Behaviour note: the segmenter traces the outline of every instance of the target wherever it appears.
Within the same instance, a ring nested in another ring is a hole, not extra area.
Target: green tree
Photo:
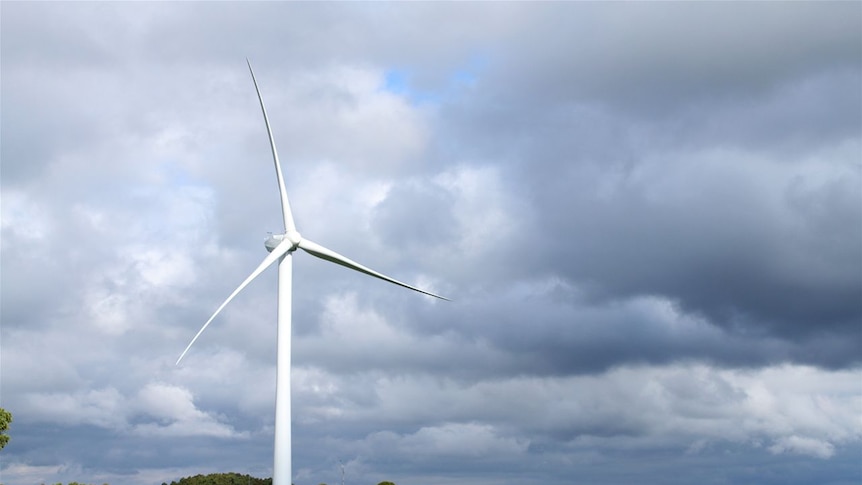
[[[0,407],[0,449],[2,449],[8,442],[10,438],[6,433],[8,429],[9,425],[12,421],[12,414],[4,409]]]
[[[390,481],[385,481],[378,483],[378,485],[395,485],[395,483]]]
[[[197,475],[190,477],[186,477],[182,478],[177,481],[172,481],[170,485],[272,485],[272,478],[262,479],[236,473],[214,473],[207,475]]]

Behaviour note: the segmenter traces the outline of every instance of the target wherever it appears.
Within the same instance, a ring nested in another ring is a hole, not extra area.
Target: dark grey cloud
[[[205,318],[262,259],[265,232],[279,230],[280,217],[267,140],[243,58],[251,58],[267,102],[297,222],[304,235],[383,272],[454,298],[453,302],[434,301],[298,253],[294,264],[294,483],[337,483],[342,459],[350,481],[413,483],[630,483],[635,477],[655,483],[851,483],[858,480],[860,346],[862,342],[862,106],[862,29],[859,4],[278,4],[2,4],[2,328],[1,405],[15,413],[11,444],[4,450],[3,483],[159,483],[191,474],[229,470],[270,475],[275,359],[275,280],[271,270],[226,308],[179,368],[172,363]]]
[[[730,12],[713,5],[690,5],[682,8],[645,6],[629,9],[618,6],[556,12],[550,23],[570,23],[576,15],[613,20],[612,26],[632,22],[631,28],[558,30],[560,36],[519,37],[524,55],[500,54],[474,91],[478,101],[447,111],[447,128],[467,149],[518,168],[509,182],[525,189],[517,193],[530,199],[537,217],[536,239],[543,243],[538,264],[608,300],[639,295],[663,295],[728,330],[794,339],[835,332],[857,338],[862,319],[860,225],[858,166],[860,115],[859,29],[850,5],[812,12],[811,5],[799,5],[763,19],[770,7],[758,4]],[[843,361],[854,361],[859,350],[851,346]],[[798,36],[801,25],[810,36]],[[733,22],[716,22],[732,15]]]
[[[508,105],[530,104],[537,110],[570,100],[574,92],[581,101],[598,102],[625,111],[653,116],[670,113],[699,99],[717,99],[763,93],[784,80],[809,75],[812,71],[845,66],[856,66],[861,53],[857,5],[835,4],[823,9],[811,4],[798,4],[785,9],[765,4],[746,5],[734,10],[711,4],[626,6],[597,4],[585,7],[569,6],[558,9],[535,9],[534,14],[540,21],[529,23],[505,46],[514,50],[513,56],[504,51],[498,55],[514,62],[501,64],[500,74],[506,73],[508,81],[496,86],[519,91],[524,94]]]

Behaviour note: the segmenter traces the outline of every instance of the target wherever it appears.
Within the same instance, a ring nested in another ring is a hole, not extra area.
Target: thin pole
[[[277,346],[276,403],[274,451],[273,485],[291,485],[292,474],[291,421],[291,356],[292,256],[289,252],[278,261],[278,313]]]

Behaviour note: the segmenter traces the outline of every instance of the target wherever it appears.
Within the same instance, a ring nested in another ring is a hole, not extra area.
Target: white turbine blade
[[[264,103],[249,60],[247,58],[247,62],[259,100],[265,122],[274,162],[277,176],[282,208],[285,232],[295,231],[296,230],[285,187],[284,181],[281,169],[276,147]]]
[[[404,283],[382,274],[360,264],[348,258],[322,246],[307,239],[303,239],[299,242],[298,247],[314,256],[352,269],[383,280],[442,300],[450,301],[449,299],[429,292]]]
[[[177,360],[175,365],[178,365],[194,343],[207,327],[227,304],[243,289],[253,280],[258,276],[268,267],[275,262],[282,256],[290,250],[291,246],[290,241],[285,240],[275,248],[263,261],[230,295],[217,309],[196,334]]]

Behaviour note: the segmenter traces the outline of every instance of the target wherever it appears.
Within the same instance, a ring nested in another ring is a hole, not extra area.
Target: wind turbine
[[[289,204],[277,151],[264,103],[250,62],[246,59],[259,100],[270,143],[280,195],[284,229],[284,233],[269,235],[264,244],[269,253],[262,262],[234,291],[216,310],[197,333],[177,360],[177,366],[197,339],[220,312],[236,295],[273,263],[278,262],[277,356],[276,397],[273,485],[291,485],[291,401],[290,390],[291,355],[292,253],[298,248],[314,256],[409,289],[444,300],[448,299],[402,282],[373,270],[301,236],[296,228]]]

